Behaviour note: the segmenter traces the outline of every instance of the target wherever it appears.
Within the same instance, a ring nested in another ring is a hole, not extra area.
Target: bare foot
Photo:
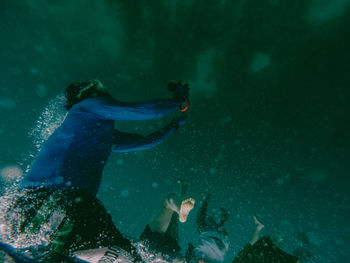
[[[256,230],[259,231],[265,226],[258,220],[258,219],[254,214],[253,218],[256,225]]]
[[[188,215],[193,208],[195,203],[195,200],[191,198],[190,198],[183,201],[182,201],[179,214],[179,221],[182,222],[182,223],[187,221],[187,219]]]

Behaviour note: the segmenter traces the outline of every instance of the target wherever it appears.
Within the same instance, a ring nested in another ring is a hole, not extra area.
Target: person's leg
[[[187,199],[182,201],[180,208],[180,211],[177,213],[173,213],[170,222],[166,231],[166,234],[176,240],[178,240],[178,223],[179,221],[183,223],[187,221],[187,218],[190,212],[193,208],[195,203],[195,199],[189,198]]]
[[[171,237],[178,242],[179,238],[178,224],[179,220],[179,213],[173,213],[169,224],[167,229],[165,233],[166,235]],[[186,181],[180,179],[176,182],[180,185],[180,191],[179,195],[181,199],[182,198],[186,195],[187,191],[187,182],[184,182]]]
[[[207,224],[207,214],[206,216],[209,201],[210,197],[210,196],[209,192],[205,197],[205,198],[201,207],[200,208],[196,219],[197,229],[199,233],[203,231]]]
[[[98,247],[103,247],[113,245],[115,245],[127,251],[133,249],[129,239],[124,237],[114,224],[111,215],[106,210],[101,201],[89,193],[82,191],[76,191],[69,194],[69,197],[71,205],[66,207],[67,215],[73,224],[73,229],[69,237],[69,248],[72,251],[84,249],[92,249]]]
[[[251,239],[249,243],[252,245],[253,245],[259,240],[260,234],[261,231],[264,226],[258,219],[254,214],[253,218],[256,226],[255,229],[255,230]]]
[[[220,220],[218,224],[218,227],[222,227],[228,219],[229,215],[227,210],[226,209],[221,207],[220,210]]]
[[[178,215],[178,220],[181,222],[186,222],[189,213],[194,206],[195,200],[191,198],[187,199],[182,202],[180,207],[177,206],[175,202],[175,194],[170,194],[165,200],[156,216],[149,225],[152,232],[165,233],[170,225],[174,212]],[[175,220],[172,222],[177,223]]]
[[[167,230],[174,212],[180,213],[179,212],[179,208],[175,203],[175,194],[169,194],[167,198],[164,201],[160,209],[154,218],[150,223],[149,225],[150,229],[152,232],[165,233]]]
[[[184,198],[187,192],[188,184],[187,182],[183,180],[179,180],[178,182],[180,185],[180,199],[182,200],[179,211],[178,216],[178,221],[182,222],[183,223],[187,221],[187,218],[189,213],[193,208],[195,201],[195,200],[191,198],[185,199]]]
[[[176,203],[176,194],[169,194],[163,203],[159,211],[155,217],[149,225],[150,229],[154,232],[163,233],[167,232],[173,237],[177,240],[177,236],[178,228],[178,221],[182,222],[186,222],[188,215],[194,206],[195,200],[191,198],[182,201],[180,207]],[[177,181],[180,185],[180,199],[186,194],[188,183],[182,180]]]
[[[179,219],[179,215],[177,213],[173,213],[171,220],[167,229],[165,233],[165,235],[169,236],[170,237],[176,241],[180,240],[179,239],[179,229],[178,225]]]

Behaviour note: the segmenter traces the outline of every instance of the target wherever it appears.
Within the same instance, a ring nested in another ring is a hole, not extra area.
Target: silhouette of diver
[[[145,120],[163,117],[179,109],[184,102],[188,102],[189,89],[187,84],[183,85],[179,82],[170,82],[168,87],[173,94],[173,98],[134,103],[121,102],[112,98],[103,84],[98,79],[84,82],[75,82],[68,86],[65,92],[68,113],[62,125],[56,129],[43,146],[20,185],[21,193],[14,204],[9,210],[17,211],[21,216],[21,220],[13,219],[12,225],[13,235],[25,235],[29,237],[39,233],[43,234],[43,228],[50,229],[48,250],[41,262],[59,262],[62,255],[77,250],[113,245],[121,248],[132,254],[136,254],[133,247],[128,239],[124,238],[114,225],[112,219],[96,196],[100,185],[103,169],[111,152],[124,152],[148,149],[157,145],[163,141],[185,123],[186,118],[182,116],[175,118],[167,125],[161,129],[145,137],[137,134],[122,132],[114,128],[114,120]]]

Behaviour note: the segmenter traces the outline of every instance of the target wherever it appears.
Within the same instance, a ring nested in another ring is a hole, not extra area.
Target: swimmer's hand
[[[189,85],[188,83],[182,84],[181,81],[178,81],[178,82],[171,80],[168,84],[168,90],[172,92],[174,97],[176,98],[180,98],[185,101],[188,101],[189,93]]]
[[[183,115],[175,118],[171,121],[171,126],[172,124],[175,128],[175,130],[176,132],[178,128],[186,123],[187,119],[187,116]]]

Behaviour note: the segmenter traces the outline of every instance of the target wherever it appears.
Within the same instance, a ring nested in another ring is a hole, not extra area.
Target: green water
[[[99,195],[121,232],[136,238],[149,221],[167,192],[176,191],[175,182],[179,177],[189,181],[189,192],[199,203],[205,192],[212,192],[212,208],[225,207],[231,212],[226,228],[230,235],[230,247],[226,262],[230,262],[250,238],[254,225],[251,215],[258,214],[265,225],[264,233],[277,240],[281,239],[279,246],[290,253],[298,253],[302,247],[311,256],[303,262],[349,262],[350,230],[349,176],[350,136],[349,72],[350,50],[350,0],[255,1],[251,0],[134,1],[108,0],[26,0],[20,1],[0,0],[0,166],[17,165],[24,171],[34,151],[33,138],[27,134],[37,125],[36,121],[51,99],[57,96],[71,81],[98,78],[109,88],[112,95],[118,100],[137,101],[170,96],[166,88],[169,79],[189,81],[191,90],[187,124],[164,143],[148,151],[125,154],[113,154],[106,165]],[[115,123],[119,129],[146,134],[165,124],[169,119],[156,121]],[[181,243],[183,247],[196,236],[194,224],[198,204],[186,224],[180,226]],[[2,190],[10,186],[12,179],[2,177],[1,183]]]

